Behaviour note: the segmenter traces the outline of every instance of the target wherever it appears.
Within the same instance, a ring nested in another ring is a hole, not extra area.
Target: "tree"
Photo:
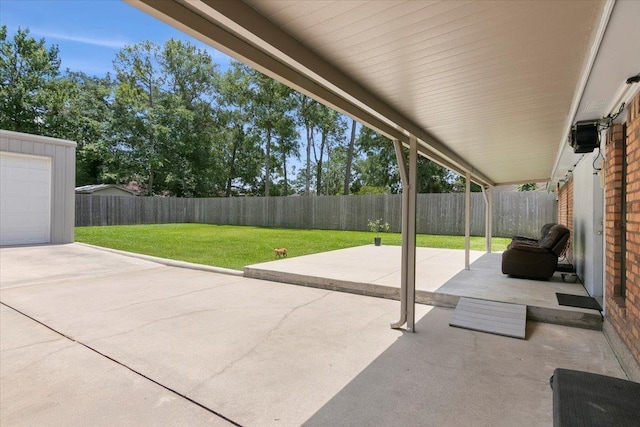
[[[362,156],[355,164],[355,168],[358,175],[357,187],[376,188],[387,188],[392,194],[400,191],[401,185],[395,152],[392,141],[363,126],[357,141],[357,145]],[[435,193],[456,191],[455,174],[443,167],[420,155],[417,162],[417,172],[418,193]]]
[[[121,160],[120,168],[121,178],[126,181],[137,180],[145,182],[147,194],[171,194],[179,196],[205,196],[215,194],[224,186],[224,180],[214,172],[223,169],[214,155],[214,140],[221,138],[225,131],[212,107],[215,97],[217,71],[208,54],[188,43],[170,39],[161,47],[149,41],[126,47],[117,54],[114,65],[117,75],[112,132],[115,139],[115,146]]]
[[[304,178],[304,195],[311,195],[312,174],[311,169],[311,154],[314,143],[315,134],[319,125],[320,119],[320,104],[303,94],[299,93],[295,96],[297,108],[297,123],[304,128],[305,136],[305,149],[306,153],[305,160],[305,169],[301,173]]]
[[[243,65],[249,77],[250,107],[253,119],[254,129],[261,134],[264,142],[264,196],[270,196],[271,175],[274,162],[272,151],[272,146],[275,141],[286,139],[295,131],[295,122],[290,115],[293,107],[292,89],[253,69]]]
[[[112,95],[112,82],[109,75],[103,78],[92,77],[80,72],[73,72],[67,71],[63,77],[56,80],[53,89],[49,95],[51,105],[57,105],[59,112],[46,119],[46,123],[55,123],[51,128],[51,136],[73,140],[77,143],[76,154],[76,186],[108,182],[114,182],[118,174],[115,168],[113,152],[111,148],[109,133],[112,113],[111,99]]]
[[[298,137],[299,136],[295,129],[295,124],[292,118],[287,116],[291,122],[283,126],[278,136],[278,144],[276,150],[281,162],[281,168],[283,176],[283,191],[282,195],[287,196],[289,195],[289,181],[287,165],[287,159],[291,157],[300,158],[299,153]]]
[[[344,189],[344,179],[347,166],[347,161],[349,146],[338,146],[330,151],[327,161],[323,165],[322,194],[329,195],[333,195],[342,194]]]
[[[45,134],[46,129],[44,116],[49,112],[47,93],[51,88],[51,84],[59,75],[60,60],[57,46],[46,47],[44,38],[38,41],[29,36],[29,30],[18,29],[12,40],[7,40],[7,28],[4,24],[0,29],[0,128],[10,130],[35,134]]]
[[[355,147],[356,125],[356,120],[353,118],[352,123],[351,131],[347,155],[345,173],[344,179],[343,192],[344,195],[349,195],[350,183],[352,179],[352,168],[354,151]]]
[[[538,187],[537,183],[524,183],[526,184],[521,184],[517,186],[516,191],[520,192],[531,191],[536,191]]]
[[[215,94],[216,84],[216,79],[218,75],[217,66],[207,52],[197,48],[190,43],[171,38],[164,45],[159,60],[162,71],[166,76],[165,80],[168,92],[179,97],[182,106],[193,111],[204,105],[210,106]]]
[[[124,154],[121,169],[129,179],[139,179],[146,182],[146,193],[150,195],[154,194],[154,180],[157,172],[163,164],[161,144],[165,139],[169,129],[161,124],[162,107],[159,101],[162,95],[162,88],[165,83],[166,77],[161,71],[158,63],[160,47],[149,41],[126,47],[116,55],[114,62],[118,85],[115,94],[114,128],[113,132],[117,139],[118,148]]]
[[[262,162],[262,155],[259,136],[252,128],[251,123],[252,115],[250,101],[249,76],[247,72],[247,68],[238,62],[233,62],[231,67],[221,77],[218,82],[218,119],[226,130],[215,146],[216,157],[221,159],[223,165],[220,169],[225,175],[225,187],[224,194],[228,197],[236,193],[251,194],[257,193],[259,185],[260,166]]]
[[[453,179],[454,173],[432,161],[422,156],[418,156],[418,163],[417,171],[418,191],[421,193],[438,193],[451,192],[452,190],[451,180]]]
[[[451,183],[451,192],[457,193],[466,192],[466,180],[464,176],[454,173],[453,172],[453,177]],[[471,192],[481,192],[482,188],[478,184],[471,182],[470,188]]]
[[[199,49],[189,43],[170,38],[163,46],[158,62],[165,77],[164,93],[160,101],[162,106],[160,122],[169,129],[167,141],[163,145],[165,161],[159,171],[164,190],[179,196],[201,197],[217,194],[224,185],[224,180],[220,173],[220,161],[215,156],[214,142],[222,138],[223,131],[220,117],[216,116],[213,106],[216,95],[216,84],[219,76],[216,66],[207,52]]]
[[[395,193],[399,192],[401,187],[394,148],[392,142],[383,136],[364,126],[360,131],[356,143],[359,152],[362,157],[355,162],[354,167],[358,177],[358,187],[380,187],[385,188],[390,192]]]
[[[320,141],[318,145],[314,143],[314,147],[313,151],[316,165],[316,194],[322,194],[322,177],[324,157],[326,151],[328,158],[332,149],[343,140],[346,125],[339,114],[335,111],[323,105],[319,105],[318,111],[319,113],[318,117],[319,121],[318,126],[320,133]]]

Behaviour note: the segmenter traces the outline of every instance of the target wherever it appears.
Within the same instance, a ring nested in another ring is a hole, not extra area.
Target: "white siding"
[[[573,251],[576,270],[586,289],[591,296],[598,297],[603,295],[603,191],[600,185],[599,175],[594,174],[593,162],[598,153],[586,154],[574,171],[574,247]],[[600,164],[601,158],[597,160],[596,165]]]

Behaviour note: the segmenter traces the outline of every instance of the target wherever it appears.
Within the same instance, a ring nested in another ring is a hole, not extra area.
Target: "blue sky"
[[[127,45],[149,40],[162,44],[171,37],[189,41],[200,48],[206,49],[212,57],[224,70],[230,62],[229,57],[158,20],[119,0],[0,0],[0,24],[8,27],[8,37],[12,37],[18,28],[28,28],[32,37],[46,40],[47,45],[59,45],[59,56],[62,61],[61,70],[81,71],[91,75],[102,76],[112,70],[112,62],[117,52]]]

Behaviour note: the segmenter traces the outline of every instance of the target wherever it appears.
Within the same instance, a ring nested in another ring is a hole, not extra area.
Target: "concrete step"
[[[400,288],[392,286],[322,277],[311,275],[282,271],[256,266],[249,266],[244,269],[245,277],[284,283],[350,293],[367,296],[396,300],[400,300]],[[595,330],[602,330],[603,318],[599,311],[594,310],[560,306],[556,307],[550,307],[526,304],[527,308],[527,320]],[[415,295],[416,303],[440,307],[455,308],[460,297],[474,297],[473,295],[455,294],[443,292],[421,290],[417,289]],[[509,302],[497,296],[490,301]]]

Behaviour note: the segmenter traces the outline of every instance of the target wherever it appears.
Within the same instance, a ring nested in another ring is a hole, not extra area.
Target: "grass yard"
[[[374,233],[353,231],[309,230],[240,226],[195,224],[163,224],[157,225],[106,226],[102,227],[76,227],[75,232],[75,241],[132,252],[214,266],[242,270],[243,266],[274,260],[274,248],[287,247],[290,257],[304,255],[369,244],[373,244]],[[464,249],[464,236],[417,235],[417,245],[421,247]],[[401,245],[401,235],[397,233],[382,233],[382,242],[386,245]],[[505,249],[510,240],[506,238],[493,238],[493,251],[500,251]],[[471,237],[471,249],[484,250],[485,241],[484,237]]]

